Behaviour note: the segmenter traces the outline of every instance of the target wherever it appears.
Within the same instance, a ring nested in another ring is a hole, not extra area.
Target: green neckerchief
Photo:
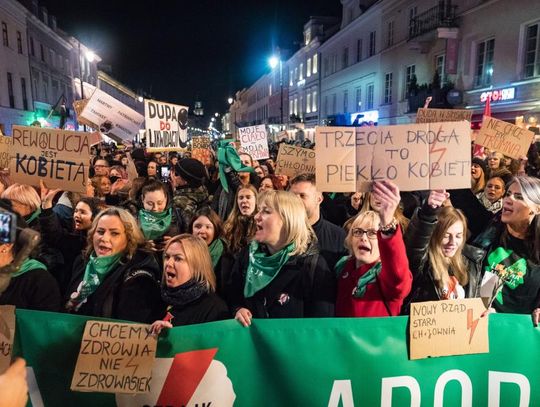
[[[290,254],[295,248],[295,242],[291,243],[279,251],[271,255],[267,255],[261,248],[258,242],[253,240],[249,247],[249,260],[244,289],[244,295],[246,298],[251,297],[256,293],[268,285],[278,274],[284,264],[288,261]]]
[[[229,188],[226,177],[225,172],[225,167],[231,167],[234,171],[239,172],[254,172],[254,169],[251,167],[247,167],[242,164],[239,156],[236,150],[229,140],[222,140],[218,149],[217,156],[219,164],[219,178],[223,189],[227,192],[229,192]]]
[[[119,262],[123,253],[121,252],[114,255],[107,256],[95,257],[95,252],[91,255],[87,263],[83,279],[78,290],[79,293],[75,300],[79,304],[80,304],[93,293],[99,286],[111,270],[113,270]]]
[[[169,228],[171,224],[172,218],[172,208],[168,208],[167,210],[160,212],[153,212],[142,209],[139,212],[139,222],[145,238],[148,240],[153,240],[158,238],[162,236]]]
[[[25,217],[25,220],[28,225],[40,215],[42,210],[41,207],[38,207],[38,209],[32,213],[32,214],[27,217]]]
[[[351,257],[350,255],[347,255],[342,257],[335,263],[334,270],[337,276],[339,277],[343,271],[348,261]]]
[[[219,239],[214,239],[214,240],[209,246],[209,250],[212,261],[212,264],[214,268],[215,268],[224,251],[224,245],[222,240],[218,238]]]
[[[353,291],[352,295],[356,298],[362,298],[367,290],[367,285],[373,283],[376,279],[382,268],[382,263],[379,261],[372,266],[369,270],[360,277],[357,283],[357,287]]]
[[[28,271],[36,269],[42,269],[46,271],[47,271],[47,267],[44,264],[37,260],[28,258],[21,264],[17,272],[14,273],[10,276],[15,277],[17,277],[27,272]]]

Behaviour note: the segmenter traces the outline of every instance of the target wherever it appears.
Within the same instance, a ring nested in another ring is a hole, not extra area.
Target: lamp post
[[[284,126],[283,125],[283,82],[282,61],[280,57],[276,56],[272,56],[269,60],[269,64],[272,69],[273,70],[279,63],[279,75],[280,95],[280,127]]]

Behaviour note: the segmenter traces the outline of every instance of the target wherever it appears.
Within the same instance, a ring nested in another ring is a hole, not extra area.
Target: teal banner
[[[148,394],[130,395],[72,392],[70,386],[85,325],[88,318],[63,314],[16,310],[17,322],[14,352],[27,360],[31,402],[33,406],[172,406],[176,407],[279,406],[329,406],[336,407],[385,406],[536,406],[540,403],[540,336],[540,329],[533,327],[529,315],[489,315],[490,352],[485,354],[434,358],[412,361],[408,359],[407,330],[408,317],[380,318],[270,320],[255,320],[250,328],[243,328],[234,320],[176,328],[163,332],[159,339],[156,360]],[[95,384],[107,378],[97,377],[86,378]],[[122,358],[128,355],[110,355]]]

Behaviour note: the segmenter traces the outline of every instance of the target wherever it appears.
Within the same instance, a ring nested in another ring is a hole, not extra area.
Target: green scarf
[[[227,181],[225,172],[225,168],[228,167],[237,172],[254,172],[254,169],[251,167],[246,167],[242,164],[239,156],[233,144],[228,140],[221,141],[218,149],[217,156],[219,164],[219,177],[223,190],[229,193],[229,187]]]
[[[25,216],[25,220],[28,225],[40,215],[42,211],[41,207],[37,207],[39,208],[26,218]]]
[[[291,243],[279,251],[271,255],[267,255],[261,248],[258,242],[254,240],[249,247],[249,260],[244,289],[244,295],[246,298],[251,297],[256,293],[267,286],[276,277],[283,266],[289,259],[291,253],[295,248],[295,242]]]
[[[27,272],[28,271],[36,269],[41,269],[47,271],[47,267],[42,263],[41,262],[34,259],[27,258],[19,267],[19,268],[16,272],[11,275],[13,277],[17,277]]]
[[[337,277],[339,277],[343,271],[345,267],[345,266],[351,257],[350,255],[346,255],[346,256],[341,257],[336,263],[334,267],[334,271],[335,271]]]
[[[353,297],[358,298],[362,298],[367,290],[367,285],[373,283],[376,279],[382,268],[382,264],[380,261],[375,264],[365,273],[360,277],[357,283],[357,287],[353,291]]]
[[[139,212],[139,222],[145,238],[148,240],[154,240],[162,236],[169,228],[171,224],[172,218],[172,207],[166,210],[161,212],[153,212],[142,209]]]
[[[74,299],[72,294],[72,300],[78,304],[80,304],[93,293],[94,293],[99,286],[112,269],[113,270],[119,262],[123,253],[121,252],[114,255],[107,256],[95,257],[94,253],[91,255],[87,263],[83,279],[78,289],[78,294]]]
[[[218,238],[213,241],[209,246],[209,250],[212,261],[212,264],[214,268],[215,268],[224,251],[224,245],[222,240]]]

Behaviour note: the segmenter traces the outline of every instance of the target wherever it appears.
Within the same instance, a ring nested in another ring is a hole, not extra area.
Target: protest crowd
[[[412,302],[484,297],[489,312],[529,314],[537,326],[540,314],[540,156],[534,139],[527,156],[520,160],[510,159],[497,152],[474,147],[470,176],[471,188],[462,189],[404,192],[389,179],[372,182],[369,192],[341,193],[321,193],[314,174],[300,173],[290,178],[276,171],[277,145],[270,145],[270,159],[256,160],[227,140],[214,145],[207,164],[191,157],[189,152],[149,152],[137,145],[123,149],[104,142],[93,147],[86,193],[49,188],[44,181],[38,186],[12,182],[8,171],[0,175],[1,208],[18,214],[18,228],[30,227],[41,234],[41,242],[19,268],[0,297],[0,304],[11,304],[19,308],[70,313],[151,324],[155,334],[172,327],[234,318],[247,328],[255,318],[358,317],[380,317],[408,315]],[[0,267],[12,262],[18,249],[17,243],[0,244]]]

